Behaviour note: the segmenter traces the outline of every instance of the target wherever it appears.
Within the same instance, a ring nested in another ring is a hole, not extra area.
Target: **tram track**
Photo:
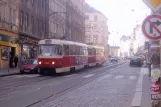
[[[45,83],[45,81],[47,81],[46,83],[50,82],[54,85],[56,84],[51,82],[54,81],[56,80],[54,80],[55,78],[58,82],[60,80],[58,79],[63,79],[58,77],[61,77],[59,76],[53,76],[55,77],[50,77],[42,79],[38,79],[33,81],[33,78],[32,81],[30,79],[26,84],[26,80],[24,80],[24,83],[20,82],[20,85],[18,81],[16,81],[16,85],[12,86],[11,87],[9,83],[8,85],[10,86],[8,87],[9,88],[5,87],[7,89],[2,89],[5,90],[5,92],[8,88],[9,91],[7,94],[6,92],[2,93],[0,93],[0,102],[3,101],[7,100],[9,98],[13,98],[20,96],[25,96],[31,93],[39,91],[42,92],[39,90],[29,90],[30,85],[28,84],[32,84],[32,86],[36,85],[36,83],[41,82],[38,84],[42,84],[42,88],[44,88],[48,87]],[[102,70],[107,68],[112,69],[116,66],[121,66],[119,65],[125,64],[123,62],[121,63],[117,63],[112,65],[106,66],[108,65],[101,66],[103,67],[93,67],[89,69],[84,69],[84,70],[73,73],[74,74],[78,74],[80,75],[75,75],[75,78],[79,78],[78,76],[85,74],[94,73],[95,73]],[[87,82],[79,83],[77,85],[77,83],[69,87],[66,87],[62,90],[57,93],[48,95],[47,97],[43,97],[43,98],[32,103],[25,107],[29,107],[38,103],[45,100],[50,98],[56,95],[58,95],[75,87],[81,86],[82,85],[88,83],[88,80]],[[66,81],[70,81],[71,78],[67,78],[64,80],[60,82]],[[27,91],[22,91],[22,90],[22,86],[23,88],[28,87]],[[15,92],[16,88],[17,90],[21,89],[19,92]],[[61,76],[62,77],[64,76],[65,78],[65,75],[61,75]],[[15,90],[9,90],[11,89],[15,89]],[[102,72],[101,75],[104,75]],[[0,91],[2,92],[2,90],[1,88]],[[94,77],[91,81],[94,79],[95,79]],[[61,83],[57,83],[60,84],[61,86]],[[52,80],[52,81],[50,81],[48,80]],[[13,84],[13,83],[14,82],[10,83]],[[106,71],[105,73],[107,73]],[[71,73],[70,75],[72,75]],[[21,88],[19,88],[20,86]],[[2,85],[1,86],[2,88]]]
[[[100,75],[95,78],[96,77],[91,78],[84,82],[81,82],[77,84],[75,84],[67,88],[65,88],[65,89],[60,91],[56,93],[46,97],[31,104],[26,106],[27,107],[32,107],[32,106],[37,104],[43,101],[53,97],[57,95],[61,94],[72,89],[76,89],[74,88],[79,87],[86,84],[91,82],[96,79],[99,78],[99,77],[104,75],[107,74],[107,73],[107,72],[101,74]],[[118,64],[118,66],[109,70],[108,74],[109,73],[113,71],[113,70],[118,68],[123,65],[127,63],[121,63],[123,64]],[[96,70],[95,72],[99,72],[98,71],[106,68],[105,66],[104,68]]]

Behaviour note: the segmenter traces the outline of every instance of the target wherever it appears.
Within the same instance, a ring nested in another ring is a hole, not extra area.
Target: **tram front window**
[[[61,56],[62,54],[62,46],[60,45],[53,44],[55,45],[40,45],[40,55],[45,56]]]

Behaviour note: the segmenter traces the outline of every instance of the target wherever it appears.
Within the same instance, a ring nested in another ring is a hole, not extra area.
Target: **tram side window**
[[[80,50],[80,46],[75,46],[76,55],[81,55],[80,52],[81,54]]]
[[[83,51],[84,49],[84,55],[88,55],[88,51],[86,47],[84,47]]]
[[[79,47],[80,51],[80,55],[84,55],[84,47],[80,46]]]
[[[65,45],[63,46],[64,50],[63,48],[64,52],[64,55],[69,55],[69,45]]]
[[[96,49],[96,55],[99,55],[99,49]]]
[[[96,49],[94,47],[92,50],[92,55],[96,55]]]
[[[74,55],[75,53],[74,45],[69,45],[69,53],[70,55]]]
[[[88,48],[88,55],[93,55],[92,52],[92,48]]]

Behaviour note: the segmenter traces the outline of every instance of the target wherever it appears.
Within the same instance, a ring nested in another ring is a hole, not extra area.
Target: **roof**
[[[86,12],[93,13],[99,13],[102,14],[107,20],[107,18],[104,14],[93,7],[86,3],[85,4],[86,9],[85,7]]]

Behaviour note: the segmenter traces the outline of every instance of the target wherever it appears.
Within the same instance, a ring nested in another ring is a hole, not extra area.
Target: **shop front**
[[[39,40],[35,38],[30,37],[22,35],[20,35],[19,42],[19,43],[21,47],[21,54],[25,55],[27,59],[32,60],[32,59],[36,59],[38,54],[38,44]]]
[[[19,55],[19,47],[17,43],[18,38],[18,34],[13,33],[11,32],[0,30],[0,68],[6,68],[10,67],[10,68],[14,67],[13,64],[13,59],[16,54]]]

